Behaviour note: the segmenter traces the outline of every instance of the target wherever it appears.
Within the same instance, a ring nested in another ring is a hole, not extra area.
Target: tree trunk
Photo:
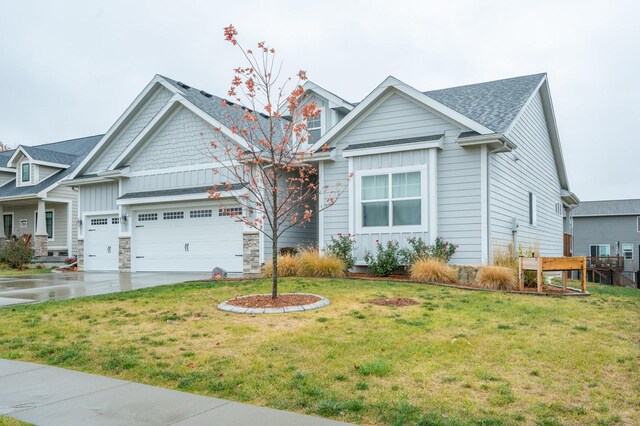
[[[277,262],[278,258],[277,239],[277,235],[273,235],[272,246],[272,252],[273,250],[272,257],[272,299],[277,299],[277,287],[278,283]]]

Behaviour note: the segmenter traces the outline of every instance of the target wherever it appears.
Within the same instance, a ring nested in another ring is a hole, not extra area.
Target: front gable
[[[112,163],[132,142],[135,138],[172,97],[173,93],[162,85],[158,84],[149,98],[131,117],[127,117],[127,123],[116,132],[110,136],[109,141],[102,149],[100,153],[83,168],[89,174],[97,173],[106,170]]]
[[[350,126],[344,132],[335,142],[339,146],[345,147],[365,143],[383,141],[392,141],[442,134],[451,130],[458,130],[463,131],[468,129],[428,107],[395,91],[392,91],[383,97]]]
[[[219,136],[208,123],[189,109],[180,105],[148,139],[142,143],[125,163],[130,166],[132,172],[192,165],[213,162],[210,142],[216,140]]]

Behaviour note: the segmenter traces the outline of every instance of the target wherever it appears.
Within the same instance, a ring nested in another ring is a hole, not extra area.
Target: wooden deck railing
[[[624,256],[590,256],[586,258],[587,260],[587,269],[603,269],[624,270]]]

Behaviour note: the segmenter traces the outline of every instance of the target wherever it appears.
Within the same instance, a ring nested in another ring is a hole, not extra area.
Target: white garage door
[[[240,205],[224,208],[212,207],[210,203],[205,206],[154,209],[134,212],[134,217],[132,242],[133,248],[132,259],[134,271],[210,271],[217,266],[231,272],[242,272],[242,224],[228,214],[232,211],[241,211]]]
[[[118,270],[118,247],[119,218],[116,216],[95,216],[86,219],[87,225],[85,230],[84,251],[85,262],[84,269],[88,271],[109,271]]]

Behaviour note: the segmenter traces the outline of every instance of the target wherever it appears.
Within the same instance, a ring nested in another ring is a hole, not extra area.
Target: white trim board
[[[391,145],[376,147],[371,147],[355,148],[348,150],[343,150],[342,156],[346,158],[359,156],[363,156],[387,153],[418,150],[435,148],[444,149],[444,137],[443,137],[436,141],[426,141],[403,144]]]

